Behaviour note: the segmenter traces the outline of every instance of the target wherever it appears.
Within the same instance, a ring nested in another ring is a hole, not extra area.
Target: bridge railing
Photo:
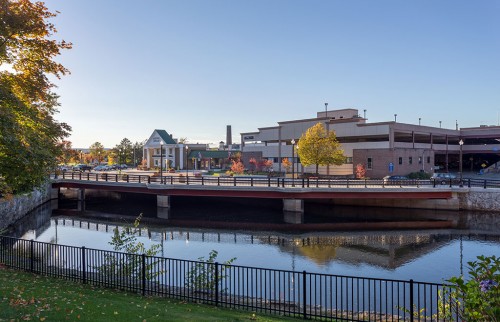
[[[0,264],[16,269],[113,288],[123,289],[145,295],[153,295],[206,303],[218,306],[319,320],[354,321],[440,321],[459,320],[456,303],[449,298],[450,287],[442,284],[419,282],[411,280],[397,280],[335,275],[222,264],[215,262],[186,260],[142,255],[71,246],[0,236]]]
[[[298,179],[278,177],[246,177],[240,176],[228,177],[222,176],[218,177],[206,176],[184,176],[170,175],[161,177],[158,175],[141,175],[121,173],[93,172],[63,172],[59,177],[64,179],[94,181],[130,183],[154,183],[168,185],[178,184],[191,185],[257,187],[309,188],[355,188],[412,187],[467,187],[500,188],[500,180],[474,179],[464,179],[461,181],[458,179],[427,179],[423,180],[419,179],[397,180],[371,179],[342,179],[320,178],[302,178]]]

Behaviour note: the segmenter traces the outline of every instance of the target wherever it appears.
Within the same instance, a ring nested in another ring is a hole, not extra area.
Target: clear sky
[[[134,142],[148,138],[154,129],[164,129],[176,138],[185,137],[192,143],[217,143],[225,140],[226,125],[232,125],[234,143],[240,141],[239,133],[256,131],[260,127],[274,126],[280,121],[315,117],[327,101],[330,109],[349,108],[366,109],[368,122],[391,121],[398,114],[398,122],[418,124],[418,117],[426,125],[455,128],[455,120],[463,127],[498,124],[500,109],[500,0],[463,1],[459,0],[378,1],[292,0],[134,0],[47,0],[50,11],[61,11],[53,21],[59,31],[57,37],[73,42],[74,48],[58,58],[73,73],[57,82],[61,106],[57,119],[72,125],[73,131],[70,140],[75,148],[86,148],[98,141],[111,148],[125,137]]]

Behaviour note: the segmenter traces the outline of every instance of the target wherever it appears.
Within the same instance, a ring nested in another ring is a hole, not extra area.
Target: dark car
[[[398,175],[395,175],[391,176],[387,176],[383,178],[384,184],[391,184],[400,185],[404,183],[410,179],[406,176]]]
[[[88,165],[84,164],[78,164],[74,166],[73,167],[73,171],[81,171],[79,172],[89,171],[89,173],[92,169],[92,167]]]

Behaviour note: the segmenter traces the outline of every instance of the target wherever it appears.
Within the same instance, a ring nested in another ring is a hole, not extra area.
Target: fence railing
[[[278,177],[270,177],[266,178],[258,177],[236,177],[182,176],[158,176],[111,173],[81,172],[63,172],[59,177],[64,179],[94,181],[130,183],[157,183],[167,185],[179,184],[188,185],[229,186],[264,187],[303,188],[366,188],[403,187],[465,187],[500,188],[500,180],[465,179],[461,180],[457,179],[419,179],[397,180],[371,179],[343,179],[303,178],[297,179]]]
[[[450,286],[439,284],[410,281],[334,275],[261,268],[131,254],[80,247],[68,246],[0,236],[0,263],[12,268],[103,286],[122,289],[142,294],[176,298],[191,301],[197,301],[218,306],[311,319],[345,321],[438,321],[459,320],[456,312],[448,297]]]

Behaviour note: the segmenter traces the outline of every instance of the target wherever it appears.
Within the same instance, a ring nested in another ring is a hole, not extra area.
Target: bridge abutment
[[[283,199],[283,204],[284,222],[294,224],[298,224],[303,223],[304,207],[304,199]]]

